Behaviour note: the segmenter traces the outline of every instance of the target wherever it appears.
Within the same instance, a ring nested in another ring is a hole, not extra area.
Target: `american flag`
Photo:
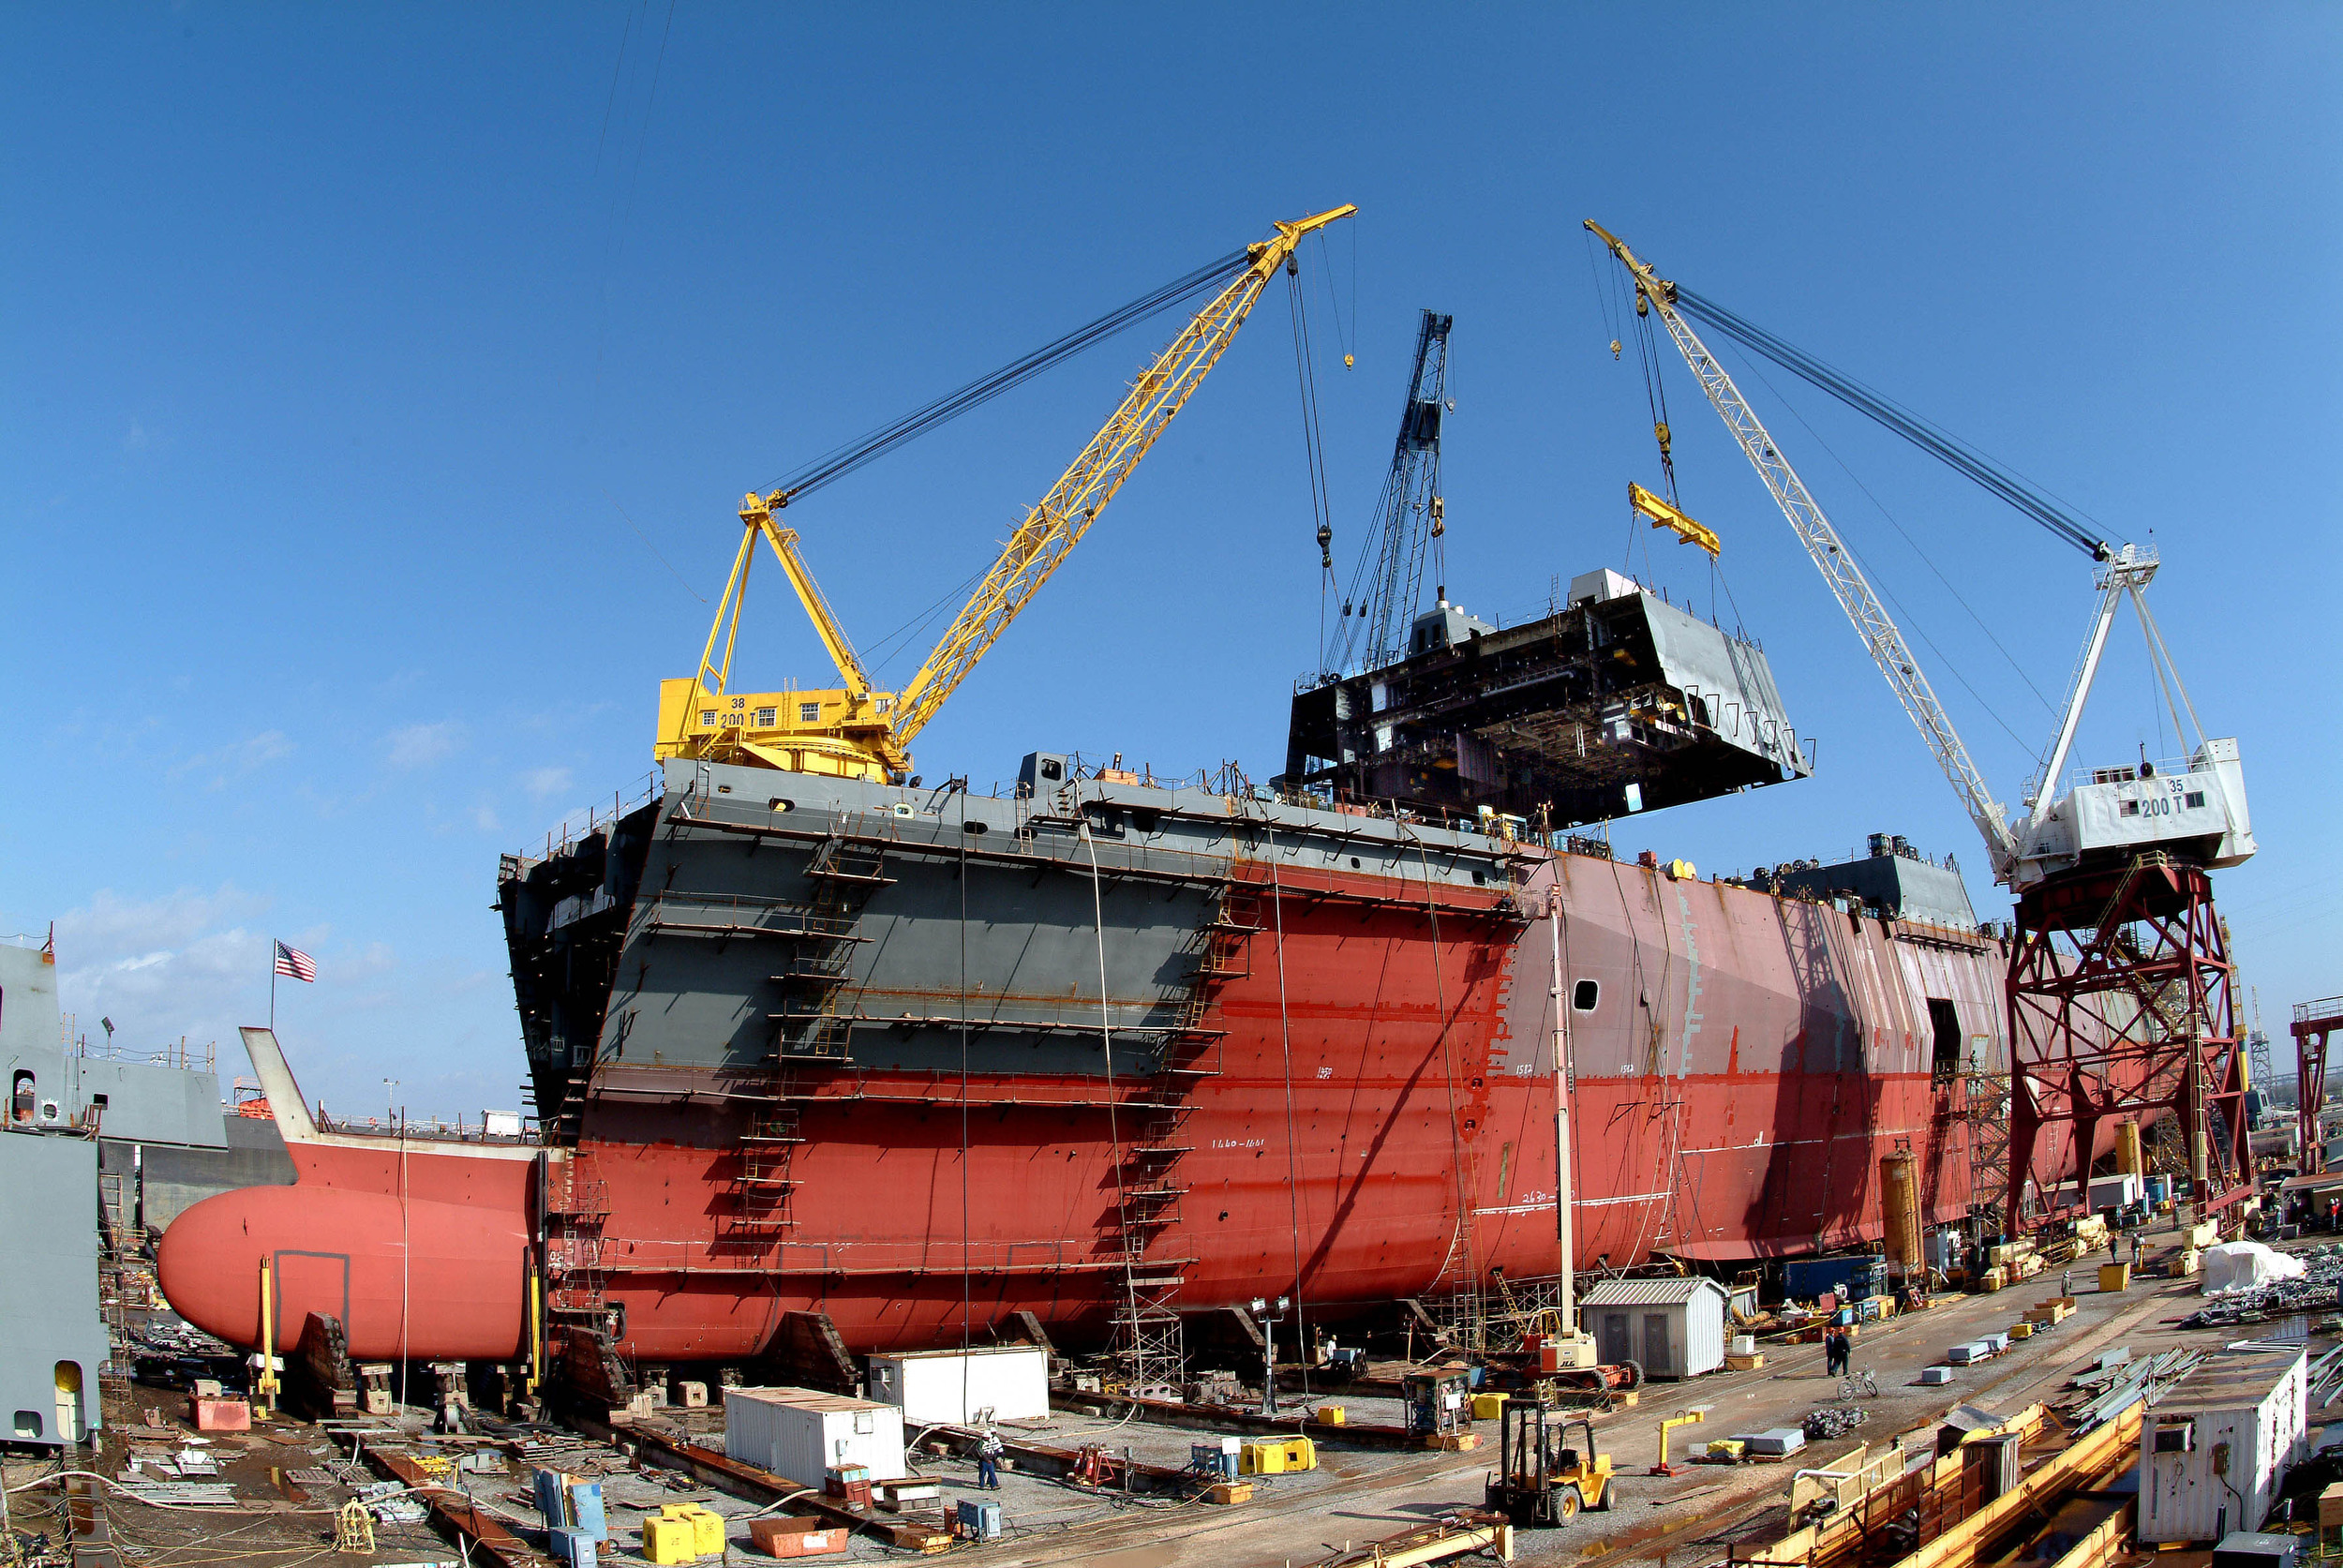
[[[302,981],[314,983],[316,977],[316,967],[314,962],[306,953],[277,941],[275,945],[275,973]]]

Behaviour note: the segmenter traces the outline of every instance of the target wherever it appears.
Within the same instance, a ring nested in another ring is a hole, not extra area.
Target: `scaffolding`
[[[2168,1113],[2186,1150],[2186,1194],[2202,1217],[2251,1193],[2252,1175],[2246,1152],[2244,1051],[2230,959],[2204,868],[2152,851],[2112,870],[2067,873],[2032,886],[2022,895],[2007,990],[2013,1069],[2005,1220],[2013,1233],[2021,1222],[2027,1176],[2062,1189],[2052,1213],[2084,1204],[2101,1122]],[[2071,1172],[2054,1174],[2035,1170],[2045,1131],[2060,1126],[2071,1130]]]

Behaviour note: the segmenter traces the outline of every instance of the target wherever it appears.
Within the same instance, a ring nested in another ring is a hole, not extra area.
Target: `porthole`
[[[794,800],[783,798],[773,798],[769,800],[769,810],[776,814],[786,813],[795,810]]]
[[[988,824],[980,820],[968,820],[962,823],[962,829],[964,833],[971,835],[982,835],[988,831]]]
[[[1574,983],[1572,993],[1573,1009],[1581,1012],[1593,1012],[1599,1004],[1600,990],[1598,981],[1591,978],[1581,978]]]
[[[907,802],[894,802],[891,808],[892,814],[898,817],[907,818],[916,815],[916,809]]]

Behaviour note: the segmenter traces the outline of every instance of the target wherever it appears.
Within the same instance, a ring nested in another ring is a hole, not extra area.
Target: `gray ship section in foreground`
[[[1111,1033],[1115,1074],[1156,1074],[1170,1038],[1199,1027],[1201,970],[1231,885],[1328,871],[1488,889],[1506,887],[1512,845],[1496,838],[1180,787],[1086,780],[1039,784],[1034,796],[991,797],[677,760],[666,765],[661,795],[535,861],[507,857],[500,888],[541,1113],[550,1116],[589,1069],[604,1093],[694,1094],[694,1080],[768,1076],[804,1064],[934,1073],[971,1072],[1104,1077]]]

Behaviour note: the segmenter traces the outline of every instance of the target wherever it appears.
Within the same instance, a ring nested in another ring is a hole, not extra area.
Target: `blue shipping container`
[[[1880,1256],[1853,1256],[1791,1260],[1783,1264],[1785,1293],[1791,1300],[1811,1302],[1826,1292],[1847,1297],[1878,1293],[1874,1286],[1884,1277],[1885,1258]]]

